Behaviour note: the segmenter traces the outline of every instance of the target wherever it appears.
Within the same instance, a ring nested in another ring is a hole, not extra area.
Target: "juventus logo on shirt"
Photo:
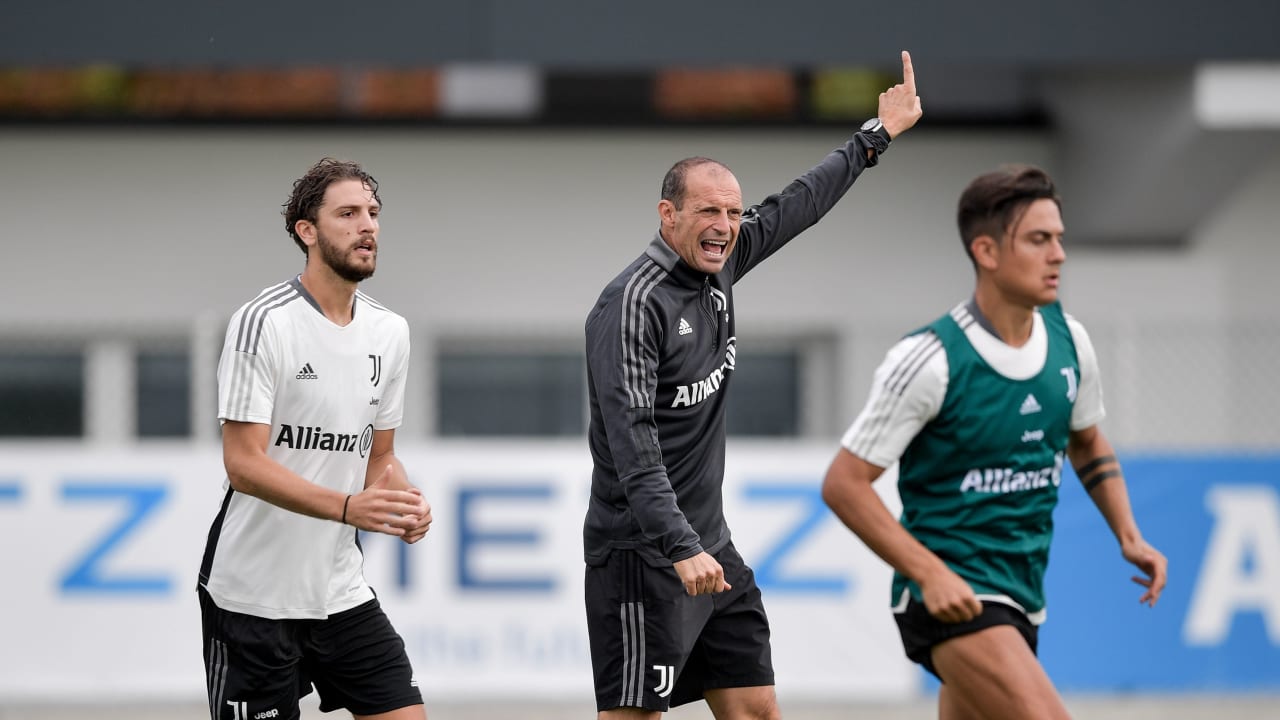
[[[367,356],[371,359],[373,366],[373,373],[370,379],[372,385],[376,387],[379,383],[381,378],[381,371],[382,359],[381,355],[371,354]]]
[[[724,311],[727,309],[727,297],[724,292],[715,288],[708,288],[712,297],[714,306],[717,312]]]

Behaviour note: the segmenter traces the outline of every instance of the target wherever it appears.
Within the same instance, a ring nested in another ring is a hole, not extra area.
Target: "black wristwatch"
[[[884,140],[886,145],[893,140],[879,117],[873,117],[862,124],[859,131],[868,134],[877,134]]]

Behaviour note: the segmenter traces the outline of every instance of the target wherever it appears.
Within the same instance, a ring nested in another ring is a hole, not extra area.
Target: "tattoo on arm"
[[[1107,455],[1095,459],[1081,467],[1074,468],[1087,493],[1091,491],[1105,480],[1122,475],[1115,455]]]
[[[1087,493],[1092,491],[1096,487],[1104,481],[1113,477],[1118,477],[1122,474],[1118,468],[1114,468],[1107,470],[1098,472],[1091,476],[1084,482],[1084,486]]]

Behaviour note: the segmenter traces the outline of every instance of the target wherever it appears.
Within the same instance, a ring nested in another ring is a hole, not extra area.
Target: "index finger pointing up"
[[[913,67],[909,52],[904,50],[901,54],[903,66],[903,82],[905,89],[912,94],[916,94],[916,86]]]

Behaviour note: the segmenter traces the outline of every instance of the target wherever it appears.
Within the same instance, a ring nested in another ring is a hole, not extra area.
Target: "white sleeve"
[[[272,424],[279,346],[271,316],[265,317],[260,333],[253,343],[241,337],[241,321],[248,306],[241,308],[232,318],[229,324],[218,368],[218,420]]]
[[[949,373],[946,354],[941,342],[933,332],[924,332],[904,339],[891,348],[876,372],[868,400],[862,411],[843,436],[841,443],[849,451],[876,466],[887,468],[899,459],[910,443],[923,427],[939,413],[946,393]]]
[[[1068,314],[1064,313],[1075,347],[1080,370],[1079,386],[1070,421],[1070,429],[1074,431],[1084,429],[1097,424],[1103,420],[1106,414],[1103,402],[1103,393],[1096,353],[1091,341],[1083,325]]]
[[[396,328],[397,338],[396,346],[397,350],[392,366],[388,368],[391,373],[374,421],[375,430],[396,429],[402,424],[406,380],[408,372],[410,349],[409,329],[406,321],[400,317]]]

